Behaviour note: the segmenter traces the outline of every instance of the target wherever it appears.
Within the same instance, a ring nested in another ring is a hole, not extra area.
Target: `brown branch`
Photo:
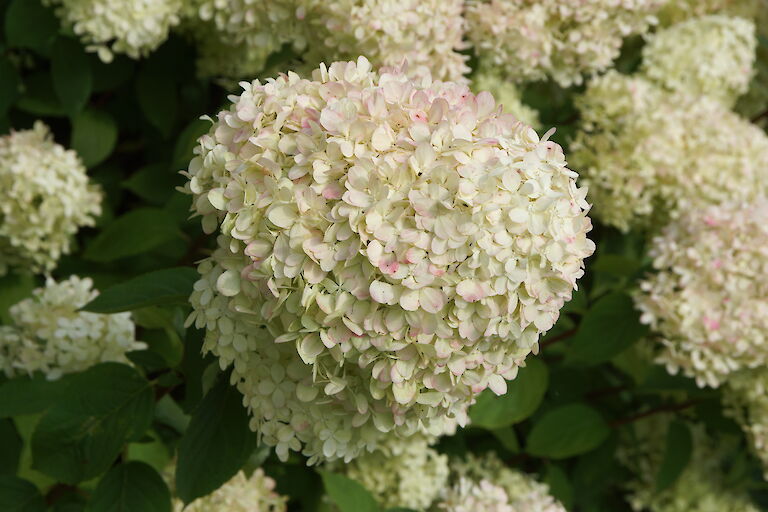
[[[559,341],[566,339],[570,337],[576,333],[577,329],[573,328],[558,335],[541,341],[540,346],[542,349]]]
[[[659,413],[668,412],[675,412],[684,410],[699,403],[701,400],[691,400],[677,404],[669,404],[657,407],[641,413],[615,420],[609,424],[612,427],[617,427],[634,422],[639,420]]]

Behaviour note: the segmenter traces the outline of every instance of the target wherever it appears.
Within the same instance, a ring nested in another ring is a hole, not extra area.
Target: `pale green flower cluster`
[[[491,93],[498,104],[502,106],[505,113],[512,114],[522,122],[530,126],[535,129],[539,129],[541,125],[538,112],[534,109],[522,102],[521,95],[515,83],[502,77],[498,70],[481,68],[473,77],[471,87],[474,92],[478,93],[484,91]]]
[[[242,471],[238,472],[235,476],[211,494],[196,500],[186,507],[181,500],[175,499],[173,504],[175,512],[285,512],[287,508],[287,498],[276,493],[274,480],[265,474],[262,468],[257,468],[249,477]]]
[[[642,77],[631,77],[612,71],[590,82],[585,92],[576,102],[582,116],[581,128],[571,146],[571,162],[581,172],[595,205],[595,214],[604,222],[625,231],[635,227],[644,228],[659,226],[687,209],[731,201],[751,201],[768,192],[768,135],[712,98],[666,92]]]
[[[370,491],[380,504],[387,508],[394,507],[404,507],[416,510],[425,510],[435,501],[446,486],[449,474],[447,455],[441,455],[428,445],[427,439],[422,436],[415,436],[408,439],[393,439],[375,452],[364,455],[345,465],[346,474],[359,482]]]
[[[339,62],[315,71],[312,81],[291,73],[264,82],[242,83],[244,90],[202,139],[189,169],[189,188],[206,232],[221,231],[219,250],[199,268],[202,277],[192,297],[196,325],[207,328],[205,348],[218,356],[222,367],[234,366],[232,376],[253,416],[252,425],[283,459],[289,450],[302,450],[311,460],[350,458],[372,449],[387,432],[403,438],[424,431],[436,436],[466,421],[466,408],[486,386],[501,394],[531,351],[536,351],[539,334],[551,328],[583,272],[583,259],[593,252],[584,189],[577,188],[560,147],[499,110],[490,94],[473,95],[466,86],[442,82],[414,82],[397,69],[378,75],[363,57],[356,62]]]
[[[630,35],[645,33],[656,20],[654,15],[665,0],[586,0],[578,2],[564,2],[560,0],[480,0],[468,4],[466,16],[468,22],[467,35],[481,60],[502,70],[508,79],[518,82],[550,78],[565,87],[582,82],[584,73],[590,74],[607,69],[618,55],[624,38]]]
[[[766,0],[667,0],[659,13],[659,21],[662,26],[672,25],[686,20],[711,14],[722,14],[730,16],[736,16],[748,19],[754,18],[760,14],[762,10],[766,9]]]
[[[134,59],[144,56],[159,46],[167,39],[170,29],[179,22],[179,14],[183,0],[44,0],[46,4],[55,6],[55,11],[64,24],[72,29],[82,40],[89,51],[95,51],[103,62],[111,62],[115,53],[125,54]]]
[[[55,143],[46,125],[38,121],[31,130],[19,131],[0,137],[0,275],[4,274],[9,267],[28,268],[35,272],[51,271],[55,266],[61,255],[69,252],[73,235],[83,226],[92,226],[96,216],[101,213],[101,191],[87,179],[86,170],[76,153]]]
[[[738,98],[747,91],[754,71],[755,53],[757,44],[754,22],[742,18],[719,15],[712,15],[688,20],[656,33],[643,49],[643,62],[642,71],[648,79],[669,90],[687,93],[696,96],[706,95],[716,99],[728,106],[733,106]]]
[[[41,372],[53,381],[65,374],[80,371],[101,362],[127,362],[126,352],[144,349],[146,345],[135,340],[135,329],[129,313],[107,315],[79,311],[79,309],[97,296],[98,292],[92,289],[92,280],[73,276],[68,279],[57,283],[52,278],[47,280],[45,287],[34,290],[31,298],[25,299],[10,308],[11,325],[0,326],[0,370],[8,377]]]
[[[667,431],[674,416],[667,414],[656,414],[635,422],[624,429],[617,456],[623,465],[633,473],[634,478],[628,486],[630,492],[629,501],[634,511],[663,512],[758,512],[745,491],[731,488],[726,482],[722,465],[735,448],[732,444],[723,439],[717,442],[709,437],[701,424],[690,424],[693,450],[691,458],[683,472],[670,487],[660,492],[656,491],[656,477],[664,459]]]
[[[742,427],[750,442],[753,452],[763,462],[764,476],[768,481],[768,369],[764,368],[739,372],[731,377],[724,388],[723,398],[726,408],[726,413],[735,418]]]
[[[705,209],[692,209],[668,225],[658,237],[654,238],[651,252],[657,272],[641,282],[641,292],[636,297],[636,303],[642,314],[641,321],[650,325],[659,335],[663,348],[657,359],[673,374],[679,371],[695,379],[700,386],[718,386],[736,370],[765,366],[768,362],[768,286],[765,277],[768,273],[768,201],[761,200],[750,204],[735,203],[715,206]]]
[[[459,512],[565,512],[565,508],[549,494],[548,486],[535,480],[531,475],[506,467],[492,452],[480,458],[470,455],[468,461],[455,463],[452,468],[454,482],[446,491],[440,502],[434,507],[434,511]]]

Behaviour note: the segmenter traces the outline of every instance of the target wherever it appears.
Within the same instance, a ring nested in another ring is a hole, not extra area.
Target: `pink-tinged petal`
[[[489,388],[498,396],[503,395],[507,392],[507,382],[502,376],[498,375],[492,375],[489,377],[488,384]]]

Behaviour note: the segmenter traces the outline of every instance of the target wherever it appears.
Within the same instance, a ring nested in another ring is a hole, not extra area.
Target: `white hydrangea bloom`
[[[669,224],[653,242],[651,252],[657,272],[640,283],[642,292],[636,295],[636,304],[642,312],[641,321],[650,325],[660,334],[663,350],[657,359],[672,373],[680,371],[696,380],[699,385],[717,386],[732,373],[741,369],[763,366],[768,363],[768,252],[768,201],[762,200],[749,204],[732,204],[711,207],[705,210],[692,210]]]
[[[464,35],[463,0],[302,0],[298,0],[301,5],[300,14],[307,21],[310,43],[307,61],[314,64],[331,60],[343,60],[365,55],[376,67],[401,65],[406,60],[412,75],[418,76],[429,72],[435,79],[461,81],[469,69],[466,63],[466,57],[458,52],[466,47],[462,40]]]
[[[492,94],[498,104],[502,106],[505,113],[512,114],[522,122],[538,130],[541,126],[538,113],[536,110],[522,102],[521,95],[516,85],[512,82],[503,78],[498,70],[481,67],[481,69],[473,75],[471,89],[477,93],[486,91]]]
[[[69,252],[72,237],[81,226],[93,226],[96,215],[101,213],[101,193],[98,187],[89,183],[85,168],[76,153],[55,143],[46,125],[38,121],[31,130],[19,131],[0,137],[0,275],[4,274],[8,267],[30,268],[35,272],[49,271],[54,268],[61,255]]]
[[[698,96],[705,95],[715,98],[728,106],[734,105],[738,97],[747,91],[754,72],[754,65],[757,42],[754,23],[742,18],[719,15],[712,15],[688,20],[656,33],[643,49],[643,60],[642,71],[648,79],[669,90],[683,92]]]
[[[236,80],[249,79],[262,71],[270,54],[280,49],[283,44],[290,44],[298,50],[303,50],[306,46],[302,21],[297,13],[299,6],[297,0],[263,0],[256,2],[252,0],[186,0],[183,12],[182,30],[196,42],[198,47],[198,72],[203,76],[213,76]]]
[[[346,474],[359,482],[371,492],[381,505],[387,508],[396,507],[404,507],[416,510],[426,509],[433,503],[446,486],[449,473],[447,456],[440,454],[430,447],[424,436],[415,436],[404,440],[394,438],[375,452],[361,456],[345,465]]]
[[[582,116],[582,128],[571,145],[571,162],[582,174],[584,184],[588,186],[595,205],[595,214],[604,222],[625,231],[633,227],[645,228],[662,225],[685,210],[728,201],[750,201],[768,192],[768,137],[763,131],[737,115],[715,100],[665,92],[643,79],[611,72],[592,80],[583,96],[576,101]]]
[[[654,14],[665,0],[583,0],[579,2],[564,2],[560,0],[480,0],[469,3],[467,10],[468,29],[467,36],[482,59],[504,70],[509,79],[516,81],[540,80],[549,77],[563,86],[582,83],[582,73],[592,73],[607,69],[619,54],[623,38],[632,34],[643,34],[656,21]]]
[[[730,16],[738,16],[747,19],[756,18],[768,5],[766,0],[667,0],[659,13],[659,20],[662,26],[672,25],[689,19],[711,14],[722,14]]]
[[[203,138],[188,171],[195,209],[208,233],[221,229],[220,248],[199,270],[203,276],[192,298],[197,326],[208,328],[205,348],[217,355],[223,368],[234,364],[233,378],[254,415],[252,424],[282,457],[302,447],[311,460],[355,457],[363,448],[376,449],[377,437],[392,430],[402,438],[424,430],[436,435],[466,418],[466,408],[486,386],[501,394],[537,343],[539,335],[551,328],[583,272],[583,259],[593,252],[584,190],[575,187],[576,174],[567,168],[561,148],[498,109],[490,93],[472,94],[466,86],[441,82],[417,84],[395,69],[378,76],[363,57],[356,62],[341,62],[316,70],[312,81],[290,73],[266,82],[241,83],[244,89]],[[274,384],[285,385],[276,396]]]
[[[454,484],[447,489],[436,509],[451,512],[566,512],[565,508],[549,494],[549,489],[547,485],[539,482],[526,473],[505,467],[495,454],[490,453],[481,458],[471,456],[466,462],[454,464]]]
[[[53,381],[64,374],[81,371],[100,362],[128,362],[125,352],[147,348],[145,344],[135,340],[135,328],[129,312],[109,315],[77,311],[97,296],[98,292],[92,289],[92,280],[73,276],[68,279],[57,283],[51,277],[47,281],[45,287],[34,290],[31,298],[23,300],[9,309],[13,324],[0,327],[0,370],[8,377],[40,371]]]
[[[46,4],[55,6],[57,15],[68,26],[84,41],[89,51],[95,51],[101,60],[108,63],[112,61],[114,53],[125,54],[134,59],[142,57],[158,47],[167,39],[170,29],[178,23],[183,0],[44,0]]]
[[[745,492],[733,489],[726,484],[722,464],[735,448],[729,439],[715,440],[707,436],[705,428],[698,424],[690,424],[693,449],[690,461],[683,472],[671,486],[661,492],[656,491],[656,477],[664,457],[667,433],[674,416],[667,414],[655,414],[624,427],[617,457],[635,476],[628,485],[629,494],[627,498],[633,510],[653,512],[759,512]]]
[[[264,473],[263,468],[257,468],[249,478],[243,471],[238,472],[233,478],[212,493],[194,501],[185,508],[181,500],[174,499],[174,512],[285,512],[287,508],[287,498],[275,492],[275,481]]]
[[[723,399],[726,406],[726,413],[735,418],[742,427],[750,442],[754,453],[763,462],[764,476],[768,481],[768,369],[763,368],[739,372],[729,378],[724,389]]]

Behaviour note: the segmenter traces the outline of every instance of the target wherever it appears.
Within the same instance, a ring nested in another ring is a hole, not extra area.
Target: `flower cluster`
[[[645,33],[655,21],[654,14],[664,2],[660,0],[590,0],[578,2],[564,2],[560,0],[486,0],[470,3],[467,9],[468,30],[467,35],[482,60],[503,70],[510,80],[521,81],[551,78],[563,86],[582,83],[582,74],[605,70],[618,55],[624,36]]]
[[[30,268],[35,272],[52,270],[62,254],[69,252],[72,237],[81,226],[93,226],[95,217],[101,213],[101,193],[96,186],[89,183],[85,168],[74,151],[67,150],[54,142],[47,127],[41,122],[36,122],[32,130],[14,132],[0,138],[0,275],[4,274],[8,267]]]
[[[656,33],[643,49],[643,72],[650,80],[667,89],[697,95],[706,95],[722,101],[725,105],[732,106],[740,96],[747,91],[754,71],[755,52],[757,44],[754,23],[743,18],[713,15],[686,21]]]
[[[275,492],[275,481],[265,474],[262,468],[257,468],[249,478],[243,471],[238,472],[235,476],[211,494],[196,500],[186,507],[181,500],[174,500],[174,512],[285,512],[287,508],[287,499]]]
[[[549,494],[549,489],[547,485],[539,482],[525,473],[505,467],[497,457],[492,453],[480,458],[472,456],[465,462],[454,464],[454,483],[445,493],[435,510],[451,512],[473,512],[477,511],[492,512],[565,512],[565,508]]]
[[[582,171],[585,185],[589,186],[597,216],[606,223],[626,231],[633,227],[645,228],[662,225],[670,218],[687,209],[730,201],[749,201],[765,194],[768,189],[768,137],[763,131],[729,110],[716,100],[666,92],[642,78],[622,75],[617,72],[611,72],[592,80],[583,96],[578,99],[577,104],[582,115],[582,126],[571,146],[573,165]]]
[[[159,46],[167,39],[170,28],[179,23],[179,13],[183,0],[45,0],[46,3],[56,6],[56,13],[85,43],[89,51],[96,51],[103,62],[111,62],[114,53],[125,54],[134,59],[144,56]]]
[[[21,301],[9,309],[13,324],[0,327],[0,370],[8,377],[41,371],[52,381],[64,374],[83,370],[97,363],[110,361],[128,362],[125,355],[128,351],[145,349],[146,345],[135,340],[134,326],[129,313],[108,315],[77,311],[99,294],[92,287],[91,279],[74,276],[59,283],[49,278],[44,287],[34,290],[32,297]]]
[[[672,374],[680,370],[687,376],[696,378],[698,385],[718,386],[724,379],[737,370],[762,366],[768,363],[768,286],[764,277],[768,274],[768,202],[762,200],[751,204],[729,204],[691,211],[672,222],[653,241],[651,252],[657,272],[641,283],[641,292],[636,297],[637,306],[642,312],[641,321],[649,324],[660,334],[663,350],[658,358]]]
[[[478,72],[473,75],[471,87],[473,91],[478,93],[484,91],[491,93],[498,104],[502,106],[505,113],[512,114],[522,122],[537,130],[541,125],[537,111],[523,103],[520,92],[517,87],[513,82],[504,79],[497,70],[481,68]]]
[[[665,2],[658,15],[661,26],[666,26],[681,22],[691,18],[701,17],[710,14],[721,14],[729,16],[736,16],[748,19],[756,18],[765,8],[765,0],[672,0]]]
[[[465,48],[462,40],[464,35],[463,0],[339,0],[331,2],[324,0],[301,0],[302,6],[301,11],[308,25],[309,55],[306,60],[312,64],[327,60],[343,60],[365,55],[376,67],[389,66],[400,66],[404,60],[408,62],[409,76],[421,76],[428,72],[436,79],[458,81],[469,71],[465,56],[458,52]]]
[[[726,482],[722,464],[735,448],[730,439],[714,440],[708,436],[704,427],[698,424],[684,424],[691,431],[693,452],[691,458],[683,472],[670,487],[660,492],[656,490],[656,477],[663,462],[666,444],[667,433],[674,416],[667,414],[657,414],[635,422],[624,428],[617,456],[620,461],[635,477],[628,485],[630,505],[634,511],[663,512],[758,512],[745,492],[730,488]]]
[[[394,439],[375,452],[361,456],[345,466],[347,475],[361,483],[372,493],[379,503],[386,507],[404,507],[417,510],[425,510],[435,501],[446,485],[449,473],[447,456],[438,454],[434,449],[430,448],[426,439],[421,436],[415,436],[405,440]]]
[[[561,148],[497,108],[491,94],[473,95],[466,86],[441,82],[416,84],[397,69],[379,75],[362,59],[319,67],[311,81],[290,73],[265,82],[247,83],[202,139],[189,169],[189,187],[206,233],[220,229],[219,250],[198,268],[202,276],[191,299],[197,326],[207,328],[205,348],[218,356],[222,367],[234,366],[232,376],[253,416],[252,424],[283,458],[303,446],[310,460],[356,457],[362,449],[376,449],[377,438],[390,431],[403,438],[425,430],[436,435],[465,420],[467,407],[486,386],[501,394],[538,341],[539,334],[551,328],[583,272],[583,259],[593,252],[584,190],[575,186],[576,173],[567,168]]]
[[[750,440],[753,452],[763,463],[765,477],[768,481],[768,371],[765,367],[753,370],[738,372],[729,378],[724,389],[723,397],[727,413],[736,419]]]

